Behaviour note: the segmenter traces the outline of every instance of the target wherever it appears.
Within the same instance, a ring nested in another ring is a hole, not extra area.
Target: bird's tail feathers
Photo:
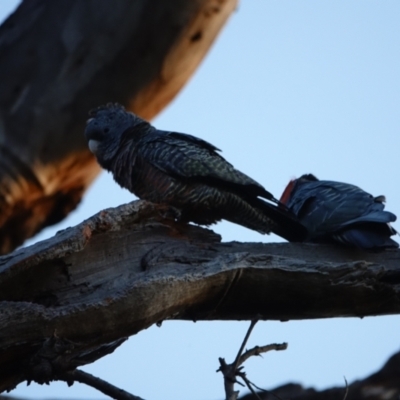
[[[357,220],[349,221],[349,223],[367,222],[385,223],[387,223],[396,221],[397,217],[392,213],[389,211],[375,211],[363,216],[356,219]]]
[[[381,224],[384,223],[388,223],[396,221],[397,218],[396,215],[388,211],[375,211],[369,213],[365,215],[352,220],[347,221],[345,225],[347,226],[356,224],[361,223],[377,223]]]
[[[271,227],[272,232],[291,242],[301,242],[305,240],[308,234],[308,232],[305,227],[292,212],[286,209],[286,207],[278,206],[268,203],[261,199],[258,198],[254,200],[253,205],[259,209],[270,219],[275,223]]]
[[[390,238],[386,231],[385,235],[377,229],[371,229],[371,227],[366,227],[360,226],[345,230],[333,235],[333,238],[338,241],[347,245],[355,246],[359,248],[370,250],[378,250],[388,248],[397,248],[400,246],[397,242]],[[397,232],[393,229],[394,233]]]

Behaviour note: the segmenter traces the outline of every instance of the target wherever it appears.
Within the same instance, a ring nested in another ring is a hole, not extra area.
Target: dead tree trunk
[[[351,251],[338,247],[314,245],[282,244],[220,243],[219,236],[208,230],[190,225],[182,225],[161,217],[167,211],[148,202],[138,201],[115,209],[106,210],[75,227],[65,230],[53,238],[0,258],[0,390],[10,389],[25,379],[47,380],[58,371],[69,370],[92,361],[111,351],[128,337],[163,319],[207,320],[276,319],[280,320],[400,314],[400,251],[389,251],[379,254]]]
[[[7,253],[40,230],[63,219],[79,202],[85,190],[100,170],[82,137],[89,109],[108,102],[118,102],[149,120],[171,101],[195,70],[236,5],[237,0],[139,0],[111,2],[107,0],[26,0],[0,27],[0,172],[0,254]]]

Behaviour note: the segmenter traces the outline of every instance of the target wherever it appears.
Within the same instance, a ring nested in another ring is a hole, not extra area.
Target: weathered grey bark
[[[48,380],[55,372],[93,361],[118,345],[120,340],[165,319],[206,320],[275,319],[281,320],[393,314],[400,313],[400,251],[389,251],[379,254],[359,252],[336,247],[313,245],[283,244],[220,243],[219,236],[208,230],[195,226],[178,224],[167,218],[169,210],[140,200],[114,209],[106,210],[75,227],[61,232],[51,239],[0,258],[0,391],[9,388],[26,379]]]
[[[108,102],[118,102],[149,120],[170,102],[186,82],[202,59],[236,5],[237,0],[115,0],[26,0],[0,27],[0,153],[0,254],[7,253],[44,227],[60,221],[78,204],[85,190],[99,172],[99,168],[82,137],[89,109]]]

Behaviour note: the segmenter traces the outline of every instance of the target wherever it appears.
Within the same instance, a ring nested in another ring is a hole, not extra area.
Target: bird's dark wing
[[[210,143],[204,140],[189,134],[185,134],[176,132],[165,132],[165,134],[172,138],[174,138],[178,140],[187,142],[191,142],[194,144],[209,150],[210,151],[221,151],[221,150]],[[163,130],[158,132],[163,132],[164,134]]]
[[[331,233],[357,222],[364,222],[368,221],[385,222],[385,218],[391,218],[391,216],[385,216],[385,212],[383,212],[384,205],[380,202],[375,202],[373,196],[355,186],[339,182],[329,181],[314,181],[312,182],[302,182],[295,187],[292,195],[287,205],[311,231],[315,232],[316,235],[324,233]]]
[[[180,178],[194,180],[212,185],[228,188],[238,193],[244,191],[246,195],[257,196],[261,196],[271,200],[274,199],[273,195],[265,190],[260,184],[236,169],[220,155],[216,152],[218,149],[210,143],[190,135],[172,132],[166,132],[159,131],[143,141],[139,149],[139,154],[154,166],[168,174]]]
[[[389,237],[397,233],[389,223],[396,220],[396,215],[384,210],[384,196],[374,197],[356,186],[344,183],[331,181],[309,181],[301,179],[293,182],[295,183],[284,193],[287,205],[307,228],[309,232],[309,241],[328,241],[333,240],[344,244],[366,249],[398,248],[398,244]],[[292,188],[292,192],[288,194],[289,189]]]

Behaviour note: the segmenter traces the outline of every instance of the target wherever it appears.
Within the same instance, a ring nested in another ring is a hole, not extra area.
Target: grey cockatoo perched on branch
[[[342,182],[319,180],[312,174],[306,174],[297,179],[290,181],[281,197],[281,202],[296,214],[302,223],[307,227],[309,234],[308,240],[315,242],[337,242],[351,246],[367,249],[397,248],[399,244],[390,238],[398,232],[389,224],[397,219],[393,213],[384,210],[384,196],[375,197],[356,186]]]
[[[273,232],[290,241],[302,241],[306,235],[306,230],[293,214],[284,207],[275,205],[280,202],[254,180],[236,169],[221,156],[215,146],[199,138],[185,134],[158,130],[150,124],[117,104],[109,104],[91,112],[92,118],[88,121],[85,134],[90,149],[96,157],[101,166],[112,173],[116,182],[140,198],[156,203],[164,203],[179,209],[181,221],[190,221],[200,224],[209,225],[224,219],[263,233]]]

